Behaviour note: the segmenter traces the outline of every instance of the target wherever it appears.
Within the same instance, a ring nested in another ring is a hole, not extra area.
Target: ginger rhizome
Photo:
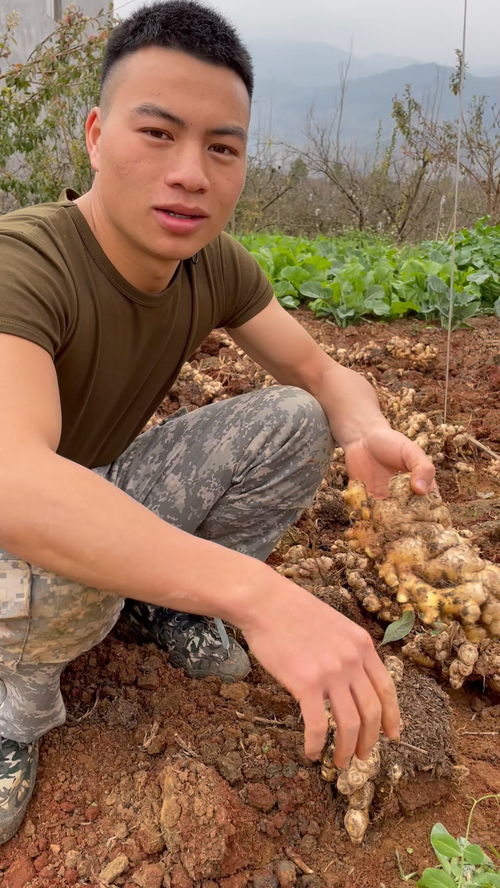
[[[322,755],[321,774],[323,779],[332,785],[334,794],[338,800],[345,830],[353,844],[361,844],[371,822],[400,815],[405,795],[412,786],[417,793],[419,782],[426,780],[430,774],[441,781],[444,793],[451,791],[458,771],[454,763],[456,757],[451,741],[451,711],[447,695],[439,688],[433,677],[420,673],[413,664],[405,664],[396,656],[387,656],[383,662],[396,684],[401,712],[401,743],[394,743],[382,735],[365,761],[354,755],[346,769],[338,769],[334,763],[336,727],[330,718],[329,736]],[[426,720],[431,717],[437,727],[434,737],[426,729]]]
[[[398,475],[391,480],[389,498],[377,500],[367,494],[362,482],[351,481],[343,495],[353,526],[345,532],[348,548],[339,543],[334,549],[334,562],[344,568],[347,582],[364,608],[386,621],[392,621],[411,608],[429,631],[418,635],[402,649],[420,665],[429,667],[440,665],[453,687],[460,687],[468,676],[483,677],[494,690],[500,690],[500,567],[482,558],[465,536],[453,529],[449,511],[437,493],[420,496],[413,493],[408,475]]]

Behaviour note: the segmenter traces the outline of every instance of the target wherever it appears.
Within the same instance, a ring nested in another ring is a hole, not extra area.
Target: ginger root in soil
[[[333,763],[335,751],[335,723],[330,719],[329,737],[322,756],[321,775],[324,780],[332,784],[338,799],[345,830],[353,844],[361,844],[371,822],[400,815],[405,809],[404,796],[409,793],[413,795],[424,794],[427,779],[436,780],[444,797],[450,792],[457,775],[457,769],[454,763],[456,757],[451,740],[451,710],[447,696],[431,676],[424,675],[411,664],[405,664],[396,656],[386,656],[384,662],[397,687],[402,719],[402,742],[398,744],[381,737],[366,760],[358,759],[354,754],[347,769],[337,769]],[[429,717],[434,728],[428,731]]]
[[[385,621],[397,620],[405,610],[412,609],[429,630],[418,634],[403,647],[403,652],[420,665],[428,667],[440,666],[453,688],[461,687],[467,677],[483,678],[494,691],[500,691],[500,567],[483,559],[465,536],[453,529],[449,511],[438,494],[417,495],[411,490],[409,474],[399,474],[391,480],[389,498],[377,500],[369,496],[362,482],[352,481],[342,495],[354,525],[345,532],[348,548],[341,542],[334,547],[334,560],[337,567],[343,567],[347,582],[364,608]]]

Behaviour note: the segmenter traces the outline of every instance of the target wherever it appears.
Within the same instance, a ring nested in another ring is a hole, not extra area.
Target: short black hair
[[[231,69],[237,73],[243,82],[251,100],[254,86],[253,66],[249,52],[241,41],[236,31],[218,12],[193,0],[165,0],[140,8],[111,31],[105,50],[101,75],[101,93],[112,67],[127,55],[145,47],[154,46],[181,51],[203,61]]]

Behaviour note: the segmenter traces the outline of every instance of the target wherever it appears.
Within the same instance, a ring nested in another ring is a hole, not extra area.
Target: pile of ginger
[[[346,582],[364,608],[386,621],[397,620],[405,610],[414,610],[425,628],[403,647],[403,652],[421,665],[431,667],[439,665],[453,688],[459,688],[468,676],[483,679],[494,691],[500,691],[500,567],[483,559],[465,536],[453,529],[449,511],[438,494],[415,495],[411,489],[409,475],[401,474],[391,480],[389,498],[377,500],[367,494],[363,483],[352,481],[342,495],[353,524],[346,532],[347,546],[340,541],[334,549],[334,562],[345,571]]]

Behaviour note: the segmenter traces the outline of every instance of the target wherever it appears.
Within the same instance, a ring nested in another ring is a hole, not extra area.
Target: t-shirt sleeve
[[[274,295],[271,284],[255,259],[246,249],[233,238],[223,233],[220,237],[220,243],[223,281],[226,300],[225,305],[225,316],[220,326],[231,328],[237,328],[262,311],[271,301]]]
[[[0,225],[0,332],[16,335],[42,347],[54,358],[63,345],[70,322],[71,283],[65,273],[64,264],[55,244],[45,235],[39,236],[35,230],[21,231]]]

